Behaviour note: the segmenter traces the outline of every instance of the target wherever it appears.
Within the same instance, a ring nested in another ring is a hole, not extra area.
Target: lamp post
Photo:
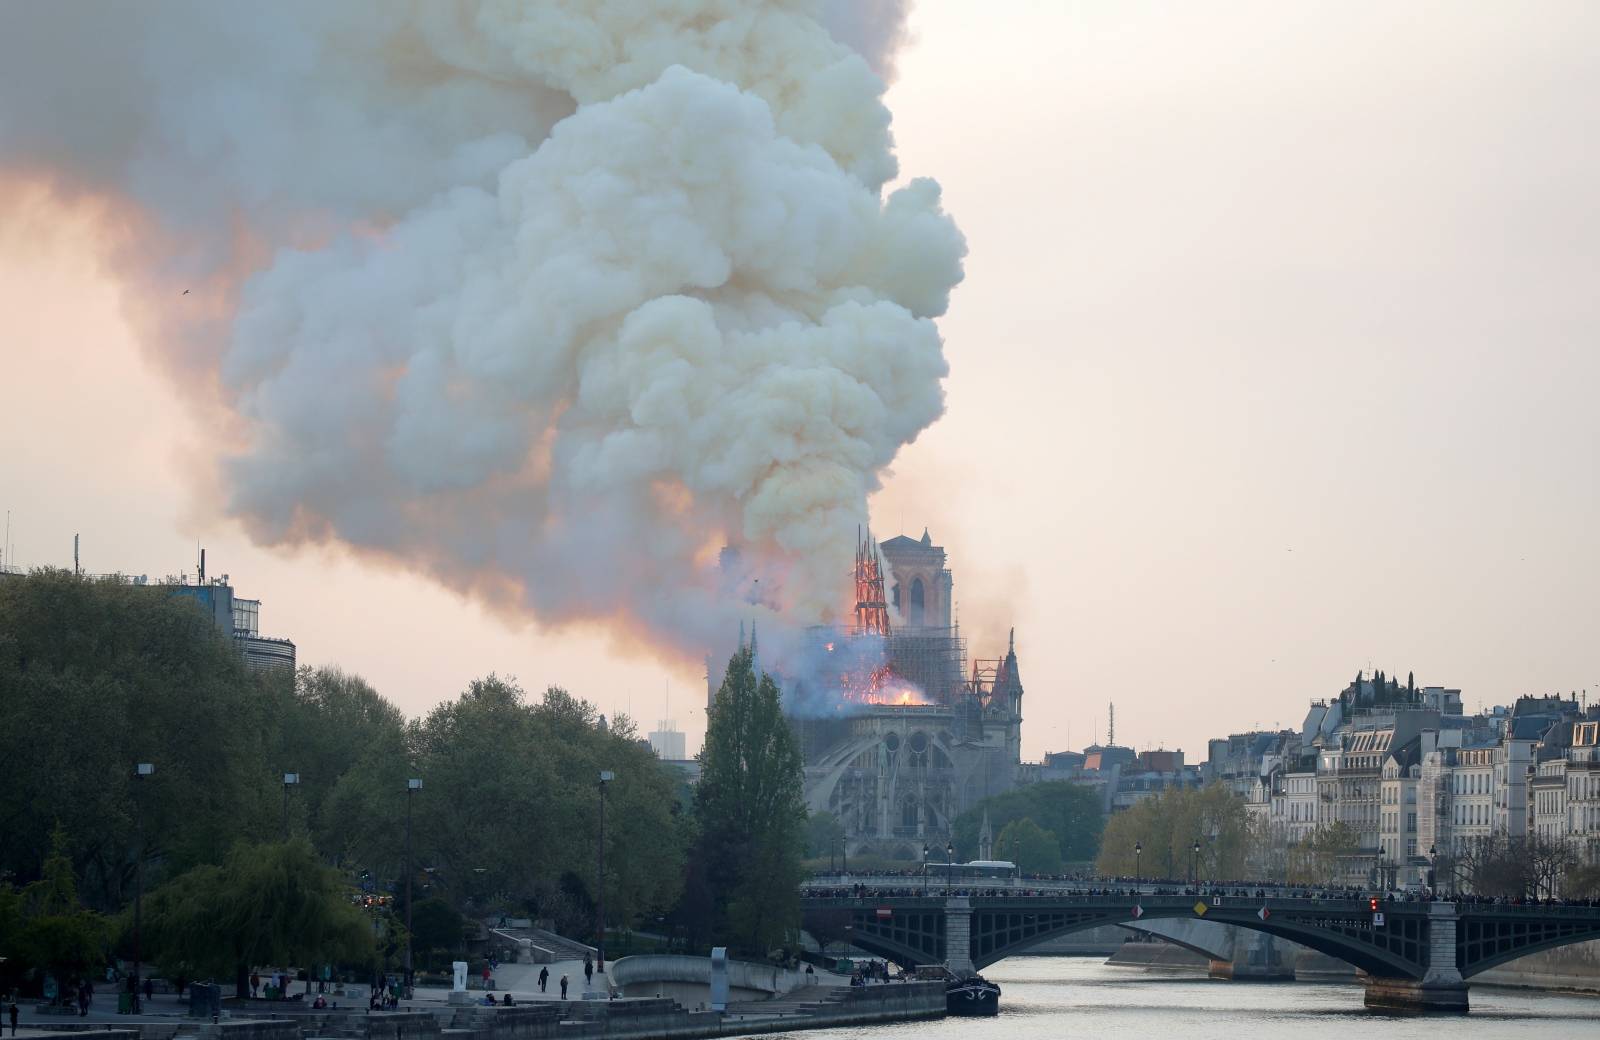
[[[604,864],[606,785],[615,779],[614,771],[604,770],[599,773],[599,834],[596,923],[597,927],[597,972],[605,974],[605,918],[604,914],[605,868]]]
[[[152,763],[137,763],[134,789],[135,795],[137,851],[136,856],[136,885],[133,926],[133,961],[132,984],[133,988],[131,1007],[136,1014],[142,1011],[140,982],[141,968],[141,925],[143,866],[145,850],[142,809],[142,780],[153,775],[154,768]]]
[[[283,793],[282,809],[283,831],[283,838],[286,842],[289,837],[289,819],[288,812],[290,788],[300,783],[300,775],[296,772],[285,772],[282,777]]]
[[[1191,847],[1191,862],[1190,881],[1192,885],[1197,882],[1197,863],[1200,850],[1200,844],[1196,838]]]
[[[421,778],[411,778],[407,780],[406,797],[405,866],[406,875],[405,884],[405,916],[406,942],[404,954],[405,989],[407,999],[411,999],[413,991],[412,888],[413,863],[412,858],[412,796],[423,788]]]
[[[1142,875],[1140,864],[1142,855],[1142,842],[1136,842],[1134,850],[1136,858],[1136,863],[1135,880],[1136,886]]]
[[[930,852],[930,846],[925,842],[922,848],[922,853],[924,868],[923,872],[924,880],[924,896],[927,896],[928,886],[928,869],[927,869]]]
[[[946,879],[947,897],[951,886],[951,879],[953,875],[953,842],[947,842],[946,850],[947,858],[947,870]]]

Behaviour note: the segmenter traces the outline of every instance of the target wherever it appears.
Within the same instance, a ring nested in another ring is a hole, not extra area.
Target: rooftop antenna
[[[1114,702],[1109,704],[1108,735],[1108,746],[1115,746],[1115,711]]]
[[[76,532],[74,535],[74,570],[75,576],[81,576],[81,569],[79,561],[79,548],[80,536]]]

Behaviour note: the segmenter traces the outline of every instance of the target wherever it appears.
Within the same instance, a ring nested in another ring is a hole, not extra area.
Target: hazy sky
[[[988,3],[920,0],[889,96],[903,174],[936,176],[969,244],[965,279],[941,324],[951,365],[947,415],[902,455],[872,507],[879,535],[930,533],[949,549],[961,619],[975,655],[993,656],[1014,624],[1025,686],[1025,751],[1031,756],[1104,737],[1106,704],[1116,702],[1120,742],[1202,752],[1206,737],[1301,718],[1307,699],[1333,694],[1360,668],[1461,688],[1469,708],[1527,693],[1600,687],[1595,610],[1600,299],[1599,9],[1591,4]],[[651,722],[670,684],[674,713],[697,744],[704,684],[584,631],[542,632],[508,622],[422,580],[324,551],[262,551],[192,491],[205,458],[206,408],[148,363],[121,317],[118,287],[100,269],[96,219],[11,183],[0,200],[0,507],[11,511],[16,563],[70,565],[72,533],[82,533],[86,570],[165,574],[191,567],[197,542],[244,595],[263,599],[263,631],[295,639],[303,663],[345,666],[415,715],[487,671],[514,674],[533,690],[551,683]]]

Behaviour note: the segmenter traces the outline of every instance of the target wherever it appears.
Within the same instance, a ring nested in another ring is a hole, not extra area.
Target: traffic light
[[[1379,901],[1377,897],[1369,897],[1369,910],[1375,913],[1379,908]]]

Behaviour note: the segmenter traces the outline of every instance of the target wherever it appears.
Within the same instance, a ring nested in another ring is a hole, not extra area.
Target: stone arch
[[[909,602],[908,621],[913,626],[921,626],[925,623],[926,609],[926,593],[924,583],[921,577],[917,577],[912,580],[909,595]]]

